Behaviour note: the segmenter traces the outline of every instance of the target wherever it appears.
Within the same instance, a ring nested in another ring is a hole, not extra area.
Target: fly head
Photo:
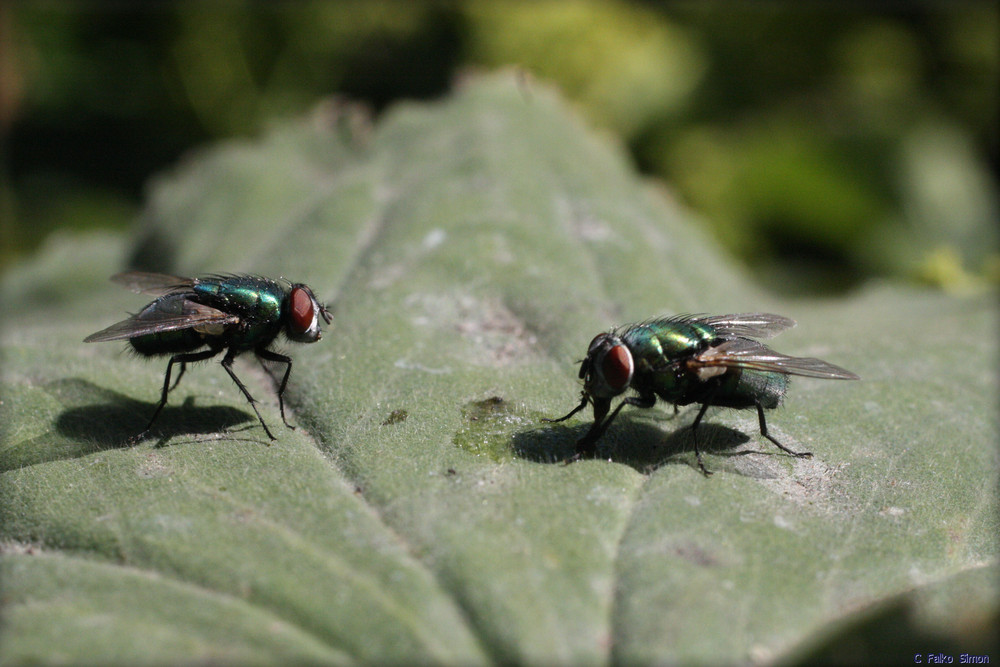
[[[297,342],[310,343],[318,341],[321,337],[320,316],[329,325],[332,321],[332,316],[326,308],[317,301],[310,288],[303,284],[293,284],[287,299],[288,314],[285,329],[286,336],[291,340]]]
[[[587,356],[581,367],[581,375],[584,379],[585,392],[596,400],[607,400],[624,392],[630,385],[634,372],[634,362],[631,352],[617,335],[605,333],[596,336],[590,344]]]

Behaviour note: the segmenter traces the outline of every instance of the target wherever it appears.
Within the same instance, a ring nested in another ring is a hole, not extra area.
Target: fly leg
[[[172,386],[169,388],[168,393],[177,387],[180,381],[186,370],[186,364],[184,361],[180,361],[180,370],[175,379]]]
[[[691,426],[692,435],[694,442],[694,449],[699,469],[707,477],[714,473],[704,466],[701,453],[698,445],[697,434],[696,430],[711,403],[705,401],[701,406],[697,415]]]
[[[604,400],[594,400],[594,422],[588,431],[576,444],[576,453],[562,462],[567,465],[584,457],[593,456],[596,452],[596,443],[624,405],[624,401],[613,411],[608,419],[604,420],[610,406],[610,401]]]
[[[186,363],[207,359],[217,354],[219,350],[209,349],[204,351],[175,355],[169,360],[159,403],[145,429],[128,440],[129,444],[136,444],[147,436],[153,424],[166,404],[169,392],[177,386],[184,372]],[[172,386],[170,382],[172,368],[175,363],[180,364],[181,370]]]
[[[231,348],[222,360],[221,364],[236,384],[255,412],[265,432],[272,441],[276,439],[267,426],[259,412],[256,406],[256,400],[252,397],[247,389],[234,372],[232,368],[232,364],[236,354],[234,350]]]
[[[582,394],[582,399],[579,405],[563,417],[554,419],[542,418],[542,422],[555,423],[565,421],[587,406],[589,398],[585,391]]]
[[[760,402],[756,402],[756,406],[759,418],[760,431],[761,435],[768,439],[780,449],[787,453],[797,457],[812,457],[812,452],[797,452],[790,449],[785,446],[772,436],[768,434],[765,419],[764,410]]]
[[[284,363],[287,365],[277,393],[279,401],[279,406],[282,419],[285,425],[295,431],[295,427],[288,423],[284,411],[283,396],[290,374],[292,366],[292,362],[291,358],[281,354],[273,352],[264,348],[260,348],[254,351],[259,358],[270,361]]]
[[[600,405],[595,401],[595,421],[587,435],[578,442],[577,447],[577,452],[572,456],[562,462],[566,465],[580,459],[582,455],[579,444],[592,439],[595,443],[599,434],[591,439],[591,435],[597,429],[600,419],[596,417],[600,411],[601,419],[606,414],[609,403],[603,402]],[[542,418],[542,422],[555,423],[565,421],[586,407],[590,398],[585,390],[581,395],[581,403],[563,417],[554,419]]]
[[[642,408],[652,408],[655,404],[656,398],[654,394],[649,394],[629,397],[622,401],[608,417],[604,419],[611,401],[594,401],[595,421],[589,431],[578,441],[576,446],[577,452],[563,463],[571,463],[585,456],[591,456],[595,454],[597,441],[601,438],[623,407],[627,405]]]

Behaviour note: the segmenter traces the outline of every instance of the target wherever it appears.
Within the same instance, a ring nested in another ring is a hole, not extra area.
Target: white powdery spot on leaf
[[[470,354],[464,355],[466,362],[478,365],[502,366],[523,361],[533,356],[537,350],[537,338],[516,315],[512,312],[496,297],[479,298],[468,294],[414,294],[406,299],[406,305],[412,309],[411,321],[418,326],[429,326],[444,331],[457,332],[471,344]]]

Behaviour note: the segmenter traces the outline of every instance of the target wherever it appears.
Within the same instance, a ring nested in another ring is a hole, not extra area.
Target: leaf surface
[[[320,109],[311,119],[280,124],[258,141],[225,144],[196,155],[156,183],[138,239],[66,236],[5,278],[0,455],[0,660],[7,662],[311,662],[572,663],[796,660],[847,619],[914,591],[923,629],[952,616],[954,582],[983,581],[969,607],[970,625],[995,614],[997,549],[996,309],[994,299],[960,299],[891,285],[874,285],[838,301],[781,301],[755,288],[663,190],[639,180],[619,146],[589,131],[552,91],[496,74],[473,79],[441,103],[394,106],[367,134],[345,132],[353,117]],[[787,457],[758,435],[754,413],[710,410],[701,430],[710,479],[694,467],[689,409],[625,410],[600,444],[601,459],[560,466],[590,422],[585,411],[561,425],[540,422],[566,413],[578,402],[577,364],[592,336],[615,325],[671,313],[777,311],[800,325],[769,344],[787,354],[821,357],[863,376],[854,383],[795,378],[784,407],[767,415],[770,432],[792,449],[813,451],[812,460]],[[185,275],[246,271],[309,283],[335,314],[334,325],[315,346],[286,345],[295,363],[286,397],[296,431],[281,426],[272,380],[249,358],[235,364],[279,440],[270,446],[251,410],[214,361],[190,368],[155,427],[156,437],[130,448],[122,443],[145,425],[159,394],[165,362],[139,360],[110,344],[84,345],[81,339],[145,303],[106,281],[128,255],[148,268]]]

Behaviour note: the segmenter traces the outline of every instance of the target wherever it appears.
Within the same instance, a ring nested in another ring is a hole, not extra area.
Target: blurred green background
[[[102,3],[10,2],[0,4],[0,134],[4,159],[0,181],[0,271],[41,245],[56,229],[128,228],[142,207],[144,185],[151,176],[174,165],[187,150],[222,138],[253,136],[274,119],[303,114],[331,94],[366,105],[374,116],[396,100],[440,97],[468,69],[516,66],[524,73],[526,99],[536,81],[555,82],[593,123],[628,146],[638,167],[703,222],[738,261],[750,266],[765,284],[784,292],[836,292],[874,277],[892,277],[967,293],[998,283],[998,82],[1000,78],[1000,14],[995,3],[819,3],[496,1],[415,2],[362,0],[349,2]]]

